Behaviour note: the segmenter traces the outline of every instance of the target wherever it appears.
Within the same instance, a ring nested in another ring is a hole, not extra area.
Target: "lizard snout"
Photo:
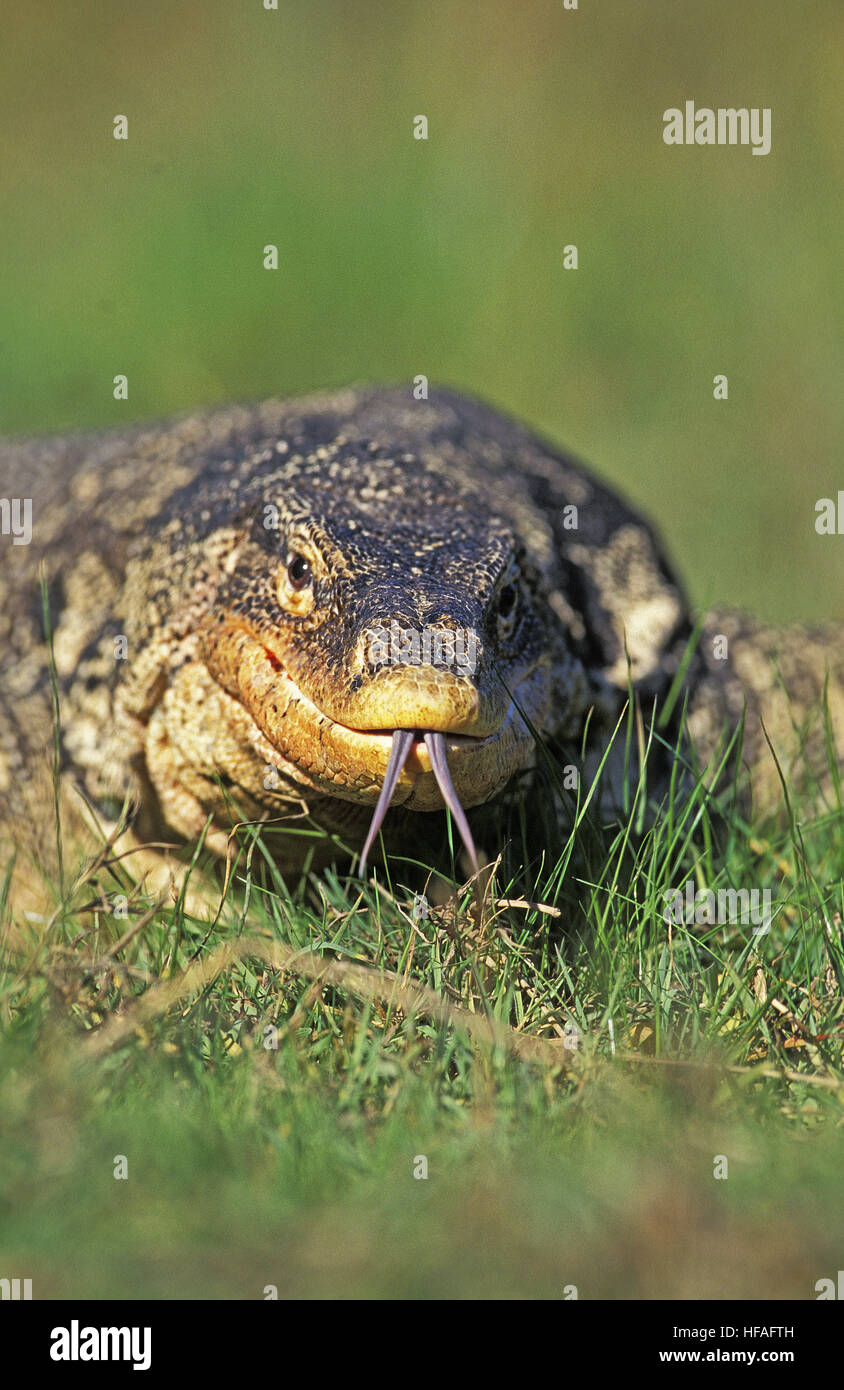
[[[440,626],[436,628],[404,628],[393,622],[390,626],[364,630],[353,662],[357,673],[347,687],[342,704],[330,713],[350,728],[369,731],[409,728],[484,738],[499,729],[509,702],[501,681],[494,680],[476,630]]]
[[[485,738],[499,728],[507,710],[507,698],[503,689],[498,697],[489,693],[473,678],[425,667],[398,667],[377,674],[359,687],[333,716],[348,727],[365,732],[409,728]]]

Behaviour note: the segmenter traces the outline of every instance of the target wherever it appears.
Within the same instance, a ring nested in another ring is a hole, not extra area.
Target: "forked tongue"
[[[465,813],[454,789],[447,763],[445,739],[442,733],[429,731],[423,735],[433,771],[443,798],[451,813],[471,862],[474,873],[478,875],[480,867],[477,853]]]
[[[384,781],[360,858],[358,869],[359,876],[364,877],[369,852],[380,828],[413,741],[413,730],[394,730],[392,744]]]
[[[464,811],[454,789],[447,763],[445,739],[442,733],[425,731],[424,741],[441,794],[453,817],[476,874],[480,871],[476,850]],[[413,730],[397,730],[393,733],[391,750],[384,781],[359,861],[358,875],[364,877],[368,856],[382,823],[414,739]]]

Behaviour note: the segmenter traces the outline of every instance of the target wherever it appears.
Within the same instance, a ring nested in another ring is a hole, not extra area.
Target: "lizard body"
[[[427,744],[447,751],[446,779],[465,808],[487,802],[537,756],[524,715],[542,736],[578,747],[588,720],[589,746],[598,756],[628,697],[628,675],[643,709],[666,698],[694,629],[688,601],[650,525],[590,472],[491,409],[444,390],[417,402],[405,391],[351,389],[334,394],[215,411],[163,425],[101,435],[0,443],[0,491],[8,498],[32,498],[32,541],[25,546],[3,539],[0,628],[5,655],[0,697],[0,848],[25,845],[36,858],[47,857],[53,793],[50,765],[53,712],[38,576],[47,582],[62,725],[62,798],[68,817],[82,824],[77,786],[95,806],[131,798],[139,834],[197,838],[211,816],[207,843],[222,854],[233,821],[307,811],[314,822],[359,847],[383,787],[396,731],[413,731],[389,787],[386,840],[406,837],[417,815],[443,810],[443,790]],[[794,738],[794,717],[818,711],[825,680],[839,757],[844,736],[844,638],[840,629],[774,632],[737,615],[709,615],[684,677],[691,698],[689,727],[704,761],[748,700],[747,758],[755,769],[764,763],[760,717],[783,749]],[[281,867],[295,868],[302,841],[293,838],[279,847]],[[715,635],[728,638],[729,661],[713,655]],[[472,669],[453,658],[469,641]],[[428,633],[422,658],[410,639]]]

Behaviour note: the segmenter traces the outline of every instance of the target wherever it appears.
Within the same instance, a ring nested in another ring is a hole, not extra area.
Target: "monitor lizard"
[[[757,797],[776,800],[779,776],[764,731],[789,767],[803,721],[812,724],[807,750],[822,765],[825,751],[820,709],[825,681],[838,758],[844,746],[844,629],[769,628],[739,613],[708,613],[696,628],[689,601],[650,523],[583,466],[486,405],[442,389],[419,401],[406,389],[349,388],[335,393],[214,410],[167,423],[107,433],[0,442],[0,493],[32,501],[32,538],[1,537],[0,869],[16,851],[18,900],[32,889],[32,861],[51,868],[54,840],[53,687],[42,605],[41,575],[46,588],[60,716],[59,795],[66,836],[88,844],[92,817],[129,799],[136,839],[198,839],[222,855],[237,820],[306,815],[327,834],[316,864],[337,855],[337,840],[369,853],[379,827],[389,847],[412,846],[422,818],[450,806],[473,864],[476,850],[463,811],[493,799],[538,756],[536,736],[586,752],[584,770],[594,769],[632,692],[646,716],[683,677],[691,739],[702,764],[748,709],[743,756]],[[296,870],[308,841],[280,834],[272,839],[283,870]]]

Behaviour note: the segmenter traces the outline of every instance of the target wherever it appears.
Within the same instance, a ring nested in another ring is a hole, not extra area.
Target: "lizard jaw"
[[[216,620],[204,631],[201,652],[208,677],[240,706],[255,732],[248,739],[264,764],[271,762],[287,783],[328,798],[374,807],[358,870],[363,875],[368,856],[389,807],[424,812],[440,812],[448,806],[475,872],[480,867],[464,809],[485,803],[499,793],[514,775],[533,764],[537,752],[530,725],[541,732],[547,727],[551,701],[551,660],[542,658],[514,684],[514,697],[501,702],[493,729],[481,719],[477,734],[465,727],[410,724],[417,711],[398,691],[395,725],[389,723],[392,702],[384,702],[385,728],[354,728],[329,716],[298,686],[283,660],[246,622]]]
[[[402,719],[382,730],[360,730],[339,723],[321,710],[295,682],[278,656],[243,622],[217,622],[205,632],[201,653],[209,676],[242,706],[277,757],[279,770],[292,781],[321,794],[372,806],[378,801],[385,778],[395,727],[409,727]],[[551,697],[550,663],[541,660],[519,683],[514,693],[520,708],[510,699],[495,729],[480,736],[430,729],[444,737],[455,798],[463,808],[478,805],[491,799],[513,775],[532,763],[535,751],[532,738],[519,710],[540,730],[546,726]],[[405,761],[396,778],[391,804],[419,811],[441,811],[445,803],[428,748],[421,737],[410,744]]]
[[[320,792],[370,805],[380,798],[393,748],[396,730],[357,730],[332,720],[299,688],[274,656],[257,643],[241,651],[238,697],[265,738],[295,770],[296,779]],[[424,730],[409,738],[402,763],[392,780],[391,804],[421,811],[442,810],[446,801],[425,734],[436,733],[450,758],[453,798],[463,806],[474,806],[489,800],[514,774],[528,764],[534,744],[512,701],[498,730],[484,737]]]

